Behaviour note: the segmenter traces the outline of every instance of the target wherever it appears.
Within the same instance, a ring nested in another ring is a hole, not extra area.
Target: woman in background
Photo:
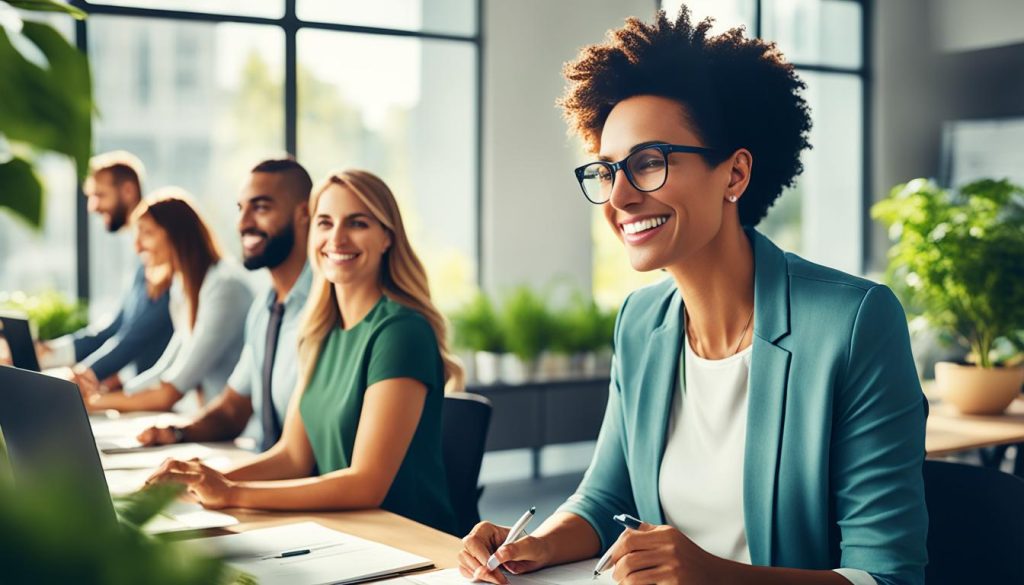
[[[171,187],[162,189],[140,203],[132,218],[135,234],[135,247],[145,269],[147,284],[151,294],[158,294],[170,287],[170,310],[174,333],[165,351],[153,367],[125,383],[122,391],[110,392],[98,391],[86,392],[85,401],[90,410],[148,411],[191,410],[221,391],[239,357],[243,343],[244,322],[252,297],[241,270],[233,261],[223,256],[212,232],[193,204],[188,194],[180,189]],[[195,396],[192,404],[178,404],[192,390]]]

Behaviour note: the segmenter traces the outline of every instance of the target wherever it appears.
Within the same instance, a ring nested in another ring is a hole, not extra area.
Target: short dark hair
[[[306,169],[296,160],[292,157],[264,159],[252,168],[251,173],[260,173],[283,174],[289,177],[289,187],[295,191],[291,194],[300,199],[305,200],[309,198],[313,186],[311,178]]]
[[[145,173],[144,166],[138,157],[126,151],[118,150],[96,155],[90,159],[89,170],[89,177],[94,180],[99,173],[108,173],[115,185],[119,186],[127,182],[135,186],[141,200],[142,194],[142,183]]]
[[[708,36],[713,21],[709,18],[693,26],[688,8],[684,5],[673,23],[659,10],[653,24],[646,24],[635,18],[628,19],[623,27],[610,31],[604,43],[584,47],[575,60],[566,64],[563,73],[569,83],[559,102],[572,132],[581,136],[589,149],[596,153],[600,147],[600,134],[611,110],[621,101],[637,95],[655,95],[678,101],[683,107],[682,113],[703,142],[721,153],[705,157],[709,164],[719,164],[739,148],[749,149],[755,162],[748,187],[738,206],[742,225],[755,226],[765,215],[785,187],[792,186],[803,169],[799,153],[810,146],[808,139],[811,123],[809,108],[800,93],[806,86],[772,43],[745,37],[743,28],[735,28],[716,36]]]

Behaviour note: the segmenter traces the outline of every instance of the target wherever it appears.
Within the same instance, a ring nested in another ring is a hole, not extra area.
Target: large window
[[[774,41],[807,85],[804,96],[810,106],[813,123],[810,139],[813,149],[803,152],[804,171],[793,188],[786,190],[757,227],[783,248],[820,263],[853,273],[862,271],[864,210],[866,177],[864,112],[865,108],[864,5],[858,0],[691,0],[686,2],[696,20],[715,17],[714,33],[744,25],[748,34]],[[604,304],[617,304],[634,288],[664,278],[662,273],[636,274],[630,267],[621,246],[597,211],[593,225],[595,243],[594,294]],[[663,0],[662,7],[673,17],[679,9],[680,0]]]
[[[358,166],[381,175],[397,195],[414,245],[426,264],[434,293],[443,307],[459,302],[475,284],[477,269],[478,114],[478,0],[393,0],[377,3],[265,0],[109,0],[75,3],[91,13],[79,43],[89,50],[99,114],[95,129],[96,150],[124,149],[136,153],[147,167],[146,191],[173,184],[191,192],[227,250],[238,258],[239,244],[236,229],[236,194],[249,169],[260,159],[292,151],[318,183],[332,170]],[[89,296],[94,313],[114,308],[135,261],[128,234],[108,235],[97,218],[89,218]]]

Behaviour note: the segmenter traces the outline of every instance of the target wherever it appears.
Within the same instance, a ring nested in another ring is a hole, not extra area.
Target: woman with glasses
[[[463,576],[493,583],[508,582],[500,570],[487,570],[491,553],[513,574],[608,553],[607,570],[616,582],[634,585],[695,583],[912,584],[923,583],[927,521],[922,479],[926,405],[913,364],[904,312],[889,288],[786,254],[753,228],[801,171],[800,152],[808,147],[809,111],[800,91],[805,87],[773,45],[744,37],[741,29],[710,37],[710,20],[693,25],[685,7],[673,23],[661,12],[652,25],[631,19],[602,44],[587,47],[564,69],[570,84],[561,102],[572,130],[583,138],[598,160],[575,170],[585,197],[601,207],[609,227],[620,237],[634,270],[665,270],[670,278],[630,294],[621,309],[614,336],[615,355],[607,409],[593,461],[576,493],[531,535],[502,547],[510,529],[483,522],[467,537],[459,561]],[[612,516],[626,513],[645,521],[625,530]]]
[[[455,516],[449,499],[441,448],[441,411],[445,386],[461,387],[463,371],[447,349],[444,319],[431,300],[426,274],[407,237],[396,200],[384,181],[365,171],[353,170],[332,174],[312,196],[309,253],[314,278],[298,337],[299,380],[278,442],[267,451],[224,475],[196,461],[167,461],[149,480],[183,482],[206,508],[238,507],[275,510],[329,510],[382,508],[444,531],[455,532]]]

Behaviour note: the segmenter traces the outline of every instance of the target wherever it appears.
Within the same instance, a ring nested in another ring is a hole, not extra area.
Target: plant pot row
[[[463,361],[466,366],[467,383],[484,385],[499,384],[521,384],[572,379],[608,377],[612,358],[610,348],[594,352],[583,352],[571,355],[547,351],[543,352],[534,359],[525,360],[512,353],[499,353],[479,351],[463,356]]]
[[[940,362],[935,365],[936,385],[943,400],[949,403],[961,413],[971,415],[993,415],[1002,413],[1020,395],[1024,381],[1024,366],[983,368],[975,366],[949,362]]]

